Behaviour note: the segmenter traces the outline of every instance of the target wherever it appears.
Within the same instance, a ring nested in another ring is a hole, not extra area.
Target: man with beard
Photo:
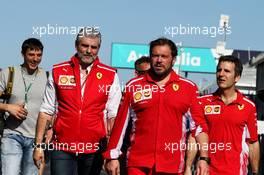
[[[5,113],[5,127],[1,143],[2,171],[3,175],[36,175],[38,172],[32,159],[33,149],[32,145],[33,145],[35,138],[35,131],[39,110],[44,93],[47,80],[47,75],[45,71],[39,67],[39,65],[42,59],[43,49],[42,43],[36,38],[29,38],[23,42],[21,53],[24,59],[23,63],[19,66],[12,67],[14,71],[11,77],[11,70],[7,68],[1,71],[0,78],[0,96],[9,94],[6,91],[11,87],[10,82],[12,85],[12,92],[10,97],[5,97],[9,99],[7,103],[0,103],[0,110]],[[9,79],[13,79],[12,83]]]
[[[121,97],[121,93],[116,70],[99,62],[98,54],[101,43],[101,35],[97,28],[85,27],[79,31],[76,39],[75,46],[77,53],[72,57],[70,61],[58,64],[53,66],[52,75],[48,82],[42,106],[41,105],[37,126],[37,136],[35,144],[34,158],[35,164],[39,167],[43,160],[44,155],[42,141],[46,124],[49,117],[53,116],[56,110],[56,117],[53,128],[54,130],[54,140],[50,146],[51,151],[51,175],[70,175],[75,174],[76,168],[79,175],[99,175],[103,162],[101,152],[106,145],[107,137],[110,133]]]
[[[197,88],[194,83],[186,79],[182,78],[174,72],[172,68],[176,60],[177,52],[177,47],[171,40],[164,38],[160,38],[150,43],[150,62],[151,68],[145,75],[134,78],[127,83],[123,95],[119,108],[117,116],[107,150],[104,155],[107,160],[106,168],[110,175],[115,175],[119,174],[119,163],[117,159],[121,154],[120,148],[122,144],[123,136],[129,119],[127,114],[130,106],[136,114],[133,117],[133,131],[131,137],[131,144],[128,155],[128,175],[147,175],[160,174],[164,175],[175,174],[182,174],[184,171],[184,163],[186,143],[186,120],[187,116],[191,117],[195,121],[198,128],[194,134],[198,143],[203,145],[208,143],[206,131],[207,129],[197,98]],[[200,149],[200,154],[201,158],[197,165],[198,175],[207,175],[208,164],[206,160],[208,160],[207,150]]]
[[[260,155],[259,150],[259,146],[257,128],[256,108],[254,103],[243,95],[236,89],[235,85],[239,80],[241,76],[243,68],[242,64],[239,59],[233,56],[221,56],[217,65],[216,76],[218,88],[215,93],[201,97],[200,102],[204,111],[204,114],[208,123],[208,132],[210,144],[210,149],[209,154],[211,158],[210,175],[242,175],[247,174],[248,161],[250,162],[253,174],[258,174],[259,158]]]

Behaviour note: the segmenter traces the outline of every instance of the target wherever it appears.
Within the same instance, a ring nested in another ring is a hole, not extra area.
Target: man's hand
[[[192,168],[193,160],[195,159],[198,149],[197,147],[195,138],[190,134],[188,137],[188,149],[186,151],[186,155],[185,168],[184,175],[192,175],[191,166]]]
[[[187,166],[189,167],[185,167],[184,175],[192,175],[192,172],[191,167]]]
[[[25,120],[28,113],[28,111],[24,108],[24,104],[7,104],[7,106],[6,111],[10,113],[12,117],[14,117],[19,120]]]
[[[105,167],[108,174],[111,175],[120,175],[120,168],[119,161],[116,159],[112,159],[114,160],[107,160],[106,163],[106,167]]]
[[[196,172],[197,170],[196,175],[209,175],[209,167],[206,161],[202,160],[199,160],[197,164],[196,170]]]
[[[258,174],[259,169],[260,153],[260,146],[258,141],[254,141],[256,142],[250,143],[248,144],[249,148],[249,158],[252,171],[254,173]]]
[[[34,164],[38,167],[36,168],[40,169],[41,165],[45,163],[44,156],[44,150],[41,148],[34,148],[33,156]]]
[[[50,129],[48,129],[46,133],[45,140],[45,144],[48,145],[52,142],[53,136],[53,132],[52,128]]]

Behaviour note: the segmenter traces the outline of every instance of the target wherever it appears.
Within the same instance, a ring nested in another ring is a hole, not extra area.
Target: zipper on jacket
[[[157,144],[158,140],[158,134],[159,126],[158,128],[159,124],[160,109],[160,98],[161,100],[160,93],[160,87],[158,86],[159,87],[158,92],[158,106],[157,110],[158,108],[156,123],[156,129],[155,144],[155,149],[154,160],[154,164],[158,163],[156,162],[157,158],[157,146],[158,142]]]

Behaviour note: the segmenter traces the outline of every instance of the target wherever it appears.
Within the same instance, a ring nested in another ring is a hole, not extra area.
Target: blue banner
[[[180,71],[193,72],[201,72],[214,73],[216,70],[216,62],[214,54],[214,49],[206,48],[199,48],[183,47],[179,49],[179,53],[177,57],[176,62],[174,66],[176,69],[180,69]],[[112,45],[112,49],[111,64],[113,67],[122,68],[134,68],[134,62],[139,58],[144,55],[149,55],[149,47],[148,45],[140,44],[131,44],[113,43]]]

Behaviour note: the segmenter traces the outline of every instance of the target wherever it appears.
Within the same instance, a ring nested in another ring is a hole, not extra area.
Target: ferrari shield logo
[[[97,72],[96,76],[98,80],[99,78],[99,81],[102,77],[102,73],[101,72]]]
[[[240,105],[238,105],[238,109],[241,110],[245,109],[244,108],[244,104]]]
[[[172,86],[174,91],[178,91],[179,89],[179,85],[177,84],[173,84]]]

